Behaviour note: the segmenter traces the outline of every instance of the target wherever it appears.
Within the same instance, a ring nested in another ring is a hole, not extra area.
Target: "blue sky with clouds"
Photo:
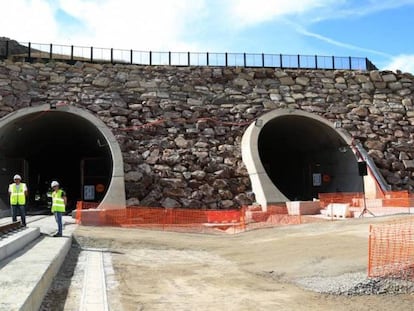
[[[0,22],[0,36],[4,36],[24,42],[68,44],[126,49],[165,51],[275,53],[367,57],[381,69],[400,70],[414,73],[414,44],[412,38],[412,29],[414,29],[414,0],[150,0],[0,0],[2,11]]]

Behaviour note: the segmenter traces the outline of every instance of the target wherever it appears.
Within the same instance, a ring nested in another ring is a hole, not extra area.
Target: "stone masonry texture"
[[[127,203],[136,205],[196,208],[233,208],[254,202],[249,178],[241,157],[241,139],[248,124],[265,113],[275,109],[288,108],[303,110],[323,117],[332,122],[340,121],[343,128],[353,137],[360,140],[393,190],[412,190],[414,186],[414,109],[414,78],[411,74],[387,71],[299,70],[288,70],[264,68],[216,67],[183,67],[94,64],[78,62],[73,65],[59,62],[37,63],[15,62],[7,60],[0,63],[0,118],[22,108],[61,101],[89,111],[105,123],[112,131],[119,143],[123,154]]]

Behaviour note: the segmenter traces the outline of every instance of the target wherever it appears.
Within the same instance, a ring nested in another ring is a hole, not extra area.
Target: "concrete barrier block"
[[[349,209],[350,205],[349,203],[329,203],[326,209],[326,215],[329,217],[346,218],[351,216],[351,213]]]
[[[39,310],[43,300],[52,283],[54,278],[57,274],[63,263],[65,258],[69,251],[72,243],[72,238],[71,236],[68,238],[64,238],[62,244],[61,242],[58,248],[56,252],[55,250],[54,256],[47,265],[45,270],[39,275],[38,282],[32,286],[32,290],[22,305],[19,310],[24,311],[32,311]]]
[[[12,255],[18,251],[22,249],[28,244],[36,239],[40,236],[40,228],[25,228],[24,230],[14,233],[8,237],[5,238],[0,241],[0,261]]]
[[[72,237],[53,238],[43,236],[11,256],[6,260],[6,264],[0,271],[0,310],[38,311],[44,297],[51,285],[54,278],[58,272],[71,246]]]
[[[287,208],[289,216],[290,215],[312,215],[319,214],[321,209],[319,201],[291,201],[286,203]]]

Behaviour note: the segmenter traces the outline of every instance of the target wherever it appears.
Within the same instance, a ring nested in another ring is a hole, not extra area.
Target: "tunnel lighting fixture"
[[[50,109],[56,109],[56,103],[50,103]]]
[[[263,120],[261,119],[256,119],[255,124],[255,126],[260,127],[263,125]]]
[[[347,147],[345,146],[340,146],[338,149],[339,152],[344,153],[347,151]]]
[[[101,142],[99,138],[97,140],[97,145],[100,147],[104,147],[108,145],[106,144]]]

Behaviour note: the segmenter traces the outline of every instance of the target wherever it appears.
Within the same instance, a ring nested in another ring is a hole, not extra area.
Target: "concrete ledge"
[[[0,209],[0,218],[7,217],[11,216],[10,215],[10,209]]]
[[[22,249],[28,244],[40,236],[40,228],[26,228],[22,230],[14,233],[8,237],[4,238],[0,241],[0,261],[10,256],[18,251]]]
[[[327,206],[326,211],[326,216],[331,217],[346,218],[351,216],[350,209],[349,211],[350,205],[349,203],[331,203]]]
[[[59,270],[71,246],[72,239],[71,235],[60,238],[56,238],[45,236],[33,242],[20,251],[13,255],[4,266],[0,266],[0,311],[6,310],[37,311],[54,278]]]
[[[289,216],[290,215],[311,215],[320,214],[321,209],[319,201],[287,201],[286,204]]]

